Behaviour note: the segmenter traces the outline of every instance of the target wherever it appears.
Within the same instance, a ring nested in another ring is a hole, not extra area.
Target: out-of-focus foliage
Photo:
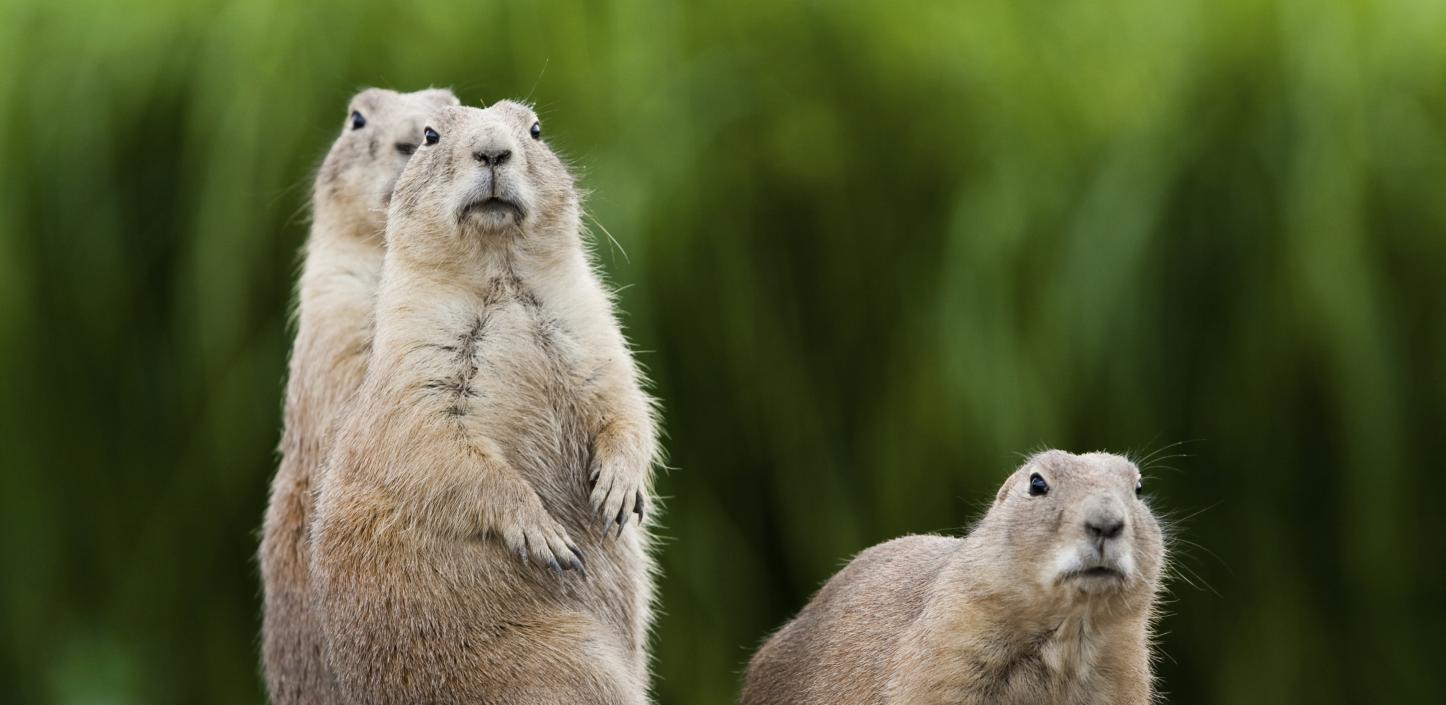
[[[902,533],[961,530],[1023,453],[1041,446],[1165,452],[1148,473],[1155,506],[1183,519],[1158,668],[1173,703],[1442,703],[1446,515],[1435,487],[1446,446],[1446,4],[1435,0],[1092,0],[973,2],[385,2],[5,0],[0,5],[0,675],[4,703],[259,703],[256,538],[278,437],[290,302],[310,178],[358,86],[452,86],[467,103],[528,96],[540,107],[550,141],[574,159],[592,196],[599,253],[665,409],[670,454],[655,685],[661,703],[727,704],[750,651],[855,551]]]

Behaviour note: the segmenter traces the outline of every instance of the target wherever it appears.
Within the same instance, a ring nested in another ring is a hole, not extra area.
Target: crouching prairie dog
[[[748,665],[741,701],[744,705],[867,704],[1137,705],[1151,702],[1150,635],[1154,601],[1166,555],[1161,529],[1140,495],[1140,472],[1128,459],[1111,454],[1050,451],[1034,455],[1005,482],[989,511],[966,537],[908,536],[866,550],[827,583],[797,617],[770,637]]]
[[[264,595],[262,658],[271,702],[280,705],[331,703],[330,679],[325,672],[321,634],[308,602],[310,590],[307,539],[316,476],[326,455],[333,417],[361,384],[372,335],[372,316],[382,261],[386,208],[394,185],[410,155],[421,142],[424,118],[437,108],[458,103],[450,91],[437,89],[401,94],[388,90],[366,89],[351,99],[342,129],[317,174],[312,198],[313,216],[298,293],[296,338],[290,359],[280,463],[271,488],[259,553]]]
[[[647,702],[647,646],[654,573],[644,518],[653,516],[649,485],[656,444],[652,406],[582,239],[578,188],[566,167],[541,138],[539,118],[525,105],[504,101],[487,108],[444,108],[426,126],[423,141],[397,183],[388,216],[387,247],[377,304],[375,341],[366,379],[342,426],[318,497],[313,554],[320,617],[328,640],[328,661],[349,704],[610,704]]]

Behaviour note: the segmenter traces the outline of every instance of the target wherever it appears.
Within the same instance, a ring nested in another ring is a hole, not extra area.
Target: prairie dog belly
[[[474,312],[460,319],[447,344],[440,346],[449,359],[442,377],[425,383],[432,392],[443,395],[442,412],[453,417],[469,437],[488,439],[534,488],[550,513],[565,527],[586,556],[586,576],[564,576],[562,580],[512,560],[497,541],[478,536],[436,557],[462,574],[485,567],[474,579],[509,591],[519,584],[529,586],[524,592],[538,591],[542,582],[558,606],[583,600],[635,648],[642,643],[638,620],[652,597],[646,578],[652,561],[636,530],[604,536],[589,509],[592,434],[601,402],[593,391],[601,365],[582,340],[519,282],[499,277]]]
[[[594,425],[588,421],[596,406],[589,389],[592,371],[585,368],[586,351],[582,342],[527,291],[500,285],[501,294],[492,294],[457,334],[456,385],[442,385],[458,390],[448,413],[456,415],[468,433],[492,440],[512,465],[532,484],[547,506],[570,529],[585,529],[591,437]]]

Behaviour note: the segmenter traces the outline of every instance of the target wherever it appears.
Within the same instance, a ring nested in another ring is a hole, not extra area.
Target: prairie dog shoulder
[[[743,703],[857,703],[880,702],[882,686],[877,675],[888,670],[893,652],[879,645],[891,643],[920,615],[932,591],[937,567],[946,563],[962,541],[945,536],[906,536],[864,550],[824,585],[796,617],[770,636],[753,658],[747,671]],[[868,614],[868,619],[838,618],[856,614]]]
[[[1148,704],[1152,695],[1148,635],[1165,554],[1160,527],[1138,494],[1139,472],[1126,458],[1101,453],[1078,455],[1050,450],[1032,457],[1003,484],[990,510],[965,539],[909,536],[866,550],[821,590],[796,618],[772,636],[750,662],[745,678],[742,703],[880,703],[922,705],[936,703],[1071,704]]]

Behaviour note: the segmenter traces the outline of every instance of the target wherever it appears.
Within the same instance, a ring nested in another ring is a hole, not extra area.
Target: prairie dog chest
[[[441,378],[433,381],[441,391],[453,391],[456,396],[452,414],[500,422],[540,414],[574,413],[587,403],[597,364],[579,325],[569,320],[564,309],[540,296],[538,291],[515,276],[493,277],[475,306],[455,320],[441,349],[449,359]]]

